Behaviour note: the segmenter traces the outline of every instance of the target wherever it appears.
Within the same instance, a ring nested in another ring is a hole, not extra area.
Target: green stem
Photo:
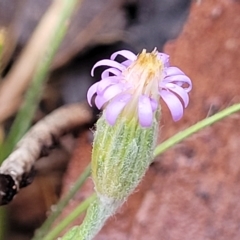
[[[89,164],[81,175],[77,180],[74,185],[69,192],[66,197],[65,197],[61,200],[59,202],[54,208],[55,208],[47,219],[40,228],[36,231],[35,235],[32,240],[42,240],[43,238],[47,233],[51,227],[53,223],[62,212],[64,208],[74,196],[82,186],[85,181],[90,175],[91,168]],[[60,229],[59,225],[64,226],[65,226],[63,222],[61,222],[56,228]],[[60,230],[55,230],[55,227],[51,232],[57,232]],[[50,233],[46,236],[51,236],[52,233],[51,234]],[[78,210],[76,209],[73,211],[75,212]],[[65,222],[65,218],[63,221]],[[81,206],[77,207],[80,208],[80,207]],[[85,210],[87,209],[82,209]]]
[[[185,130],[178,133],[172,137],[160,144],[156,147],[154,153],[154,157],[155,157],[161,154],[170,148],[191,135],[199,131],[204,128],[209,126],[218,121],[238,111],[240,111],[240,104],[236,104],[232,106],[227,108],[216,114],[201,121],[190,127]]]
[[[8,223],[7,218],[6,209],[5,207],[1,207],[0,210],[0,240],[2,240],[6,239],[6,236],[5,235],[7,231],[8,227]]]
[[[37,68],[35,73],[31,84],[28,90],[21,109],[20,109],[12,126],[9,134],[6,140],[0,149],[0,163],[9,155],[17,143],[22,137],[26,132],[30,126],[32,120],[37,108],[39,102],[41,98],[42,88],[44,84],[47,79],[47,75],[49,71],[50,66],[54,56],[64,37],[68,26],[67,22],[68,22],[79,0],[62,0],[62,2],[65,6],[59,17],[59,19],[56,27],[49,42],[49,45],[42,59]]]
[[[96,198],[96,195],[94,194],[88,198],[83,202],[76,207],[72,212],[51,231],[44,237],[40,239],[43,240],[51,240],[56,239],[59,234],[71,223],[82,213],[88,208],[91,203],[93,203]],[[80,238],[76,238],[74,239],[78,239]]]
[[[98,198],[96,198],[94,202],[92,202],[87,211],[87,213],[82,224],[80,226],[76,226],[73,228],[62,237],[61,240],[71,240],[75,239],[82,240],[90,240],[100,231],[103,226],[105,222],[111,215],[115,213],[116,209],[121,205],[121,202],[106,201],[102,201]]]

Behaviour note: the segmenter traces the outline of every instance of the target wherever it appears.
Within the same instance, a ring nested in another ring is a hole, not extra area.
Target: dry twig
[[[6,204],[10,201],[20,188],[29,184],[32,179],[32,169],[36,161],[41,157],[46,156],[53,147],[60,136],[69,131],[77,127],[87,123],[91,120],[92,116],[91,111],[85,103],[83,104],[73,104],[62,107],[56,110],[33,126],[17,145],[16,148],[4,162],[0,168],[0,204]]]

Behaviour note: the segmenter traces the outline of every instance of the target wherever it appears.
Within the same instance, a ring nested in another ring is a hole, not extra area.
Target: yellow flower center
[[[124,111],[124,113],[131,114],[129,113],[136,115],[137,107],[139,96],[146,95],[158,101],[159,99],[158,87],[160,82],[162,78],[163,68],[163,62],[159,59],[157,50],[155,48],[151,53],[147,53],[145,48],[138,56],[136,60],[123,72],[124,80],[125,82],[130,84],[132,87],[130,91],[133,97],[131,101],[127,106]]]
[[[145,49],[138,56],[136,60],[123,72],[124,78],[124,80],[132,85],[132,89],[131,93],[134,94],[143,94],[156,98],[158,97],[158,86],[159,82],[161,79],[162,75],[163,65],[162,61],[158,58],[158,53],[156,49],[154,49],[151,53],[147,53]]]

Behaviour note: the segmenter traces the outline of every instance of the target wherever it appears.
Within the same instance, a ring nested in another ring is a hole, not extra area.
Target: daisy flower
[[[95,96],[95,103],[98,109],[104,109],[103,113],[107,121],[110,125],[114,125],[120,115],[129,119],[133,118],[137,118],[142,127],[150,127],[152,123],[154,115],[161,108],[159,103],[160,97],[166,103],[170,111],[174,121],[180,120],[183,115],[183,110],[188,106],[189,100],[188,94],[192,87],[191,80],[177,67],[170,66],[169,61],[169,56],[163,53],[159,53],[155,48],[150,54],[144,49],[138,56],[127,50],[118,51],[112,54],[110,58],[98,61],[92,68],[91,75],[94,76],[94,71],[97,67],[104,66],[110,67],[101,72],[101,80],[92,85],[89,89],[87,95],[88,103],[92,106],[93,97]],[[126,59],[121,62],[116,60],[119,55]]]

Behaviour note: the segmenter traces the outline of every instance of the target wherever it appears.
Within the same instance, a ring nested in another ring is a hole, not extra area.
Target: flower
[[[102,109],[104,107],[106,111],[104,113],[107,121],[110,125],[114,125],[117,119],[120,115],[130,118],[137,117],[142,128],[151,126],[155,112],[160,109],[159,98],[161,97],[167,105],[174,121],[180,120],[183,115],[183,110],[188,106],[189,100],[188,94],[192,87],[191,81],[179,68],[170,66],[169,61],[169,56],[163,53],[159,53],[155,48],[150,54],[144,49],[138,56],[127,50],[118,51],[111,55],[110,59],[99,60],[93,67],[91,73],[92,77],[94,74],[94,70],[100,66],[108,66],[108,68],[102,72],[100,81],[92,85],[89,89],[87,95],[88,103],[92,106],[91,102],[94,95],[96,95],[95,102],[98,109]],[[119,62],[115,60],[119,55],[125,58],[126,60]]]
[[[145,49],[137,56],[131,52],[126,50],[118,51],[111,55],[110,59],[105,59],[98,62],[93,66],[91,74],[93,75],[96,68],[100,66],[108,66],[101,74],[101,80],[90,87],[87,94],[87,98],[90,105],[94,96],[96,105],[99,109],[103,109],[103,113],[99,118],[96,124],[96,130],[94,136],[91,164],[91,171],[97,198],[90,206],[83,223],[79,229],[75,228],[65,239],[75,238],[88,239],[92,238],[101,228],[107,218],[114,214],[119,207],[125,202],[128,197],[136,188],[145,174],[154,157],[154,152],[159,134],[159,128],[160,106],[159,101],[161,97],[167,104],[175,121],[180,119],[183,114],[183,109],[187,107],[189,100],[188,93],[192,88],[191,80],[178,68],[169,66],[169,56],[154,49],[151,53],[147,53]],[[115,61],[120,57],[126,58],[122,61]]]

